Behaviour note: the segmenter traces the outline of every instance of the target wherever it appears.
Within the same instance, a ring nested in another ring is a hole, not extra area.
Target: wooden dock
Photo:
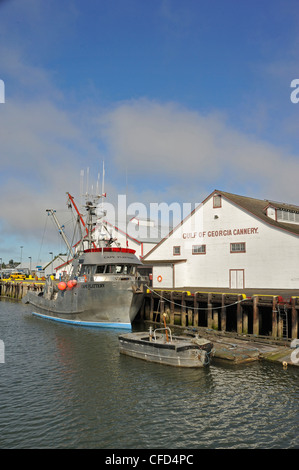
[[[182,333],[191,335],[196,333],[209,340],[213,343],[212,362],[223,362],[233,364],[244,364],[259,361],[267,361],[280,364],[285,368],[289,366],[299,366],[299,349],[296,349],[297,354],[294,362],[292,355],[295,350],[290,348],[290,344],[280,341],[273,341],[268,338],[254,337],[252,335],[240,336],[234,333],[219,332],[201,327],[189,328],[185,328],[181,326],[172,326],[173,333],[178,334]],[[147,320],[144,322],[152,325],[156,328],[163,326],[159,323],[154,323]]]
[[[19,281],[21,280],[16,280],[12,281],[8,280],[0,280],[0,297],[8,298],[10,299],[21,300],[27,293],[29,289],[31,290],[42,291],[45,281],[28,280]]]
[[[256,337],[266,337],[272,340],[281,340],[288,342],[298,338],[298,325],[299,295],[291,295],[286,298],[279,295],[264,294],[260,293],[248,296],[244,293],[234,292],[224,292],[180,290],[161,290],[148,288],[144,303],[140,312],[141,319],[160,322],[163,314],[166,313],[168,325],[179,325],[183,327],[204,327],[215,331],[228,332],[233,332],[239,335],[252,335]]]

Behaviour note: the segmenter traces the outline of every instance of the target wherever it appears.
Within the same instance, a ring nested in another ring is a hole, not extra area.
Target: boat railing
[[[170,328],[166,327],[167,328],[161,328],[155,329],[153,335],[154,333],[154,341],[158,340],[157,339],[156,336],[156,332],[159,331],[165,331],[167,340],[168,342],[168,337],[167,333],[169,333],[170,341],[171,343],[172,341],[172,336]]]

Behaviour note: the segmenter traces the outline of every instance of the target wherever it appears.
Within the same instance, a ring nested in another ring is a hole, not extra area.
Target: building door
[[[165,265],[160,264],[162,265],[157,265],[153,266],[153,287],[156,288],[173,288],[173,264]]]
[[[233,289],[244,289],[244,269],[232,269],[229,271],[230,275],[230,288]]]

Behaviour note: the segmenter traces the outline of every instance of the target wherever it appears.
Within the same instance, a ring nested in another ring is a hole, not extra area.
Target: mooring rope
[[[174,305],[181,307],[181,304],[177,303],[172,300],[168,299],[164,297],[158,292],[150,288],[149,286],[145,285],[145,287],[151,291],[153,293],[160,297],[161,301],[163,298],[163,300],[173,304]],[[217,307],[212,307],[214,311],[215,310],[218,309],[227,308],[238,304],[244,301],[248,300],[246,296],[245,298],[244,298],[233,303],[228,305],[225,305]],[[197,310],[208,310],[208,307],[203,307],[205,308],[198,307],[188,306],[188,309]]]

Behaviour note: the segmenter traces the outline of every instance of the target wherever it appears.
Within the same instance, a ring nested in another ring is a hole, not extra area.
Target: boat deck
[[[187,344],[193,347],[196,345],[200,347],[208,343],[204,338],[200,338],[198,343],[193,343],[190,341],[194,338],[182,335],[178,336],[168,336],[168,341],[166,334],[160,334],[156,335],[156,339],[151,341],[150,342],[150,337],[148,332],[132,332],[119,336],[129,342],[140,343],[151,343],[151,346],[155,347],[159,347],[180,350],[183,348],[186,348],[186,344]]]

